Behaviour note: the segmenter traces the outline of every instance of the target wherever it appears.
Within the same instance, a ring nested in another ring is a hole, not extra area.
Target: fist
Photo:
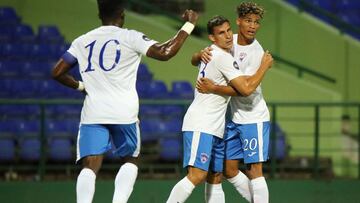
[[[193,24],[196,25],[198,18],[198,13],[192,10],[188,9],[186,10],[185,10],[182,16],[182,18],[186,21],[188,21]]]
[[[273,64],[273,58],[271,54],[270,55],[269,51],[266,51],[263,56],[262,58],[262,62],[260,62],[266,66],[266,67],[270,68]]]

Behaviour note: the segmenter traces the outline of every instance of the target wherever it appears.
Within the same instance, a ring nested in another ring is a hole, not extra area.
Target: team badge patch
[[[206,153],[201,153],[200,158],[201,158],[201,162],[204,163],[206,163],[208,161],[209,157]]]
[[[149,39],[146,35],[144,35],[142,36],[143,40],[148,41],[150,41],[150,37]]]
[[[248,55],[244,52],[241,52],[239,56],[240,61],[244,61],[242,60]]]
[[[239,70],[239,67],[236,61],[234,61],[233,64],[234,68],[238,70]]]

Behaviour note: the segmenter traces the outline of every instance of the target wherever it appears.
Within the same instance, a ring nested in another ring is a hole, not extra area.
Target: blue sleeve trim
[[[77,59],[71,54],[69,52],[65,52],[62,57],[62,59],[66,62],[71,65],[73,65],[77,63]]]

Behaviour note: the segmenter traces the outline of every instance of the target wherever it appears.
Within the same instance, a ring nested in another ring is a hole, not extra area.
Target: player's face
[[[209,35],[209,39],[215,44],[219,47],[226,50],[230,50],[232,48],[233,42],[233,33],[231,29],[230,24],[227,22],[226,22],[221,25],[217,26],[213,28],[213,34]]]
[[[237,23],[239,31],[239,34],[246,40],[250,40],[252,41],[255,37],[257,32],[260,27],[260,21],[261,19],[259,15],[253,14],[249,14],[244,17],[237,18]]]

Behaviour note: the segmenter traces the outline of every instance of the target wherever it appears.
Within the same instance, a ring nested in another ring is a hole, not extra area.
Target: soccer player
[[[187,175],[174,186],[166,203],[180,203],[185,202],[192,192],[195,186],[205,181],[209,173],[211,178],[206,180],[212,184],[221,182],[221,175],[223,167],[224,153],[224,145],[223,138],[225,126],[225,115],[228,102],[231,97],[214,94],[203,94],[195,90],[195,96],[193,101],[185,115],[182,129],[183,133],[184,153],[183,165],[188,171]],[[267,71],[271,66],[272,60],[271,55],[266,54],[263,59],[263,64],[253,76],[248,77],[240,70],[238,65],[230,53],[233,45],[233,34],[228,20],[220,16],[216,16],[208,22],[207,27],[209,38],[212,43],[212,60],[206,64],[202,62],[199,66],[199,72],[197,79],[206,77],[212,80],[219,85],[231,84],[238,92],[245,94],[250,94],[255,91]],[[213,195],[214,202],[224,202],[224,195],[220,187],[221,193],[217,193],[215,198]]]
[[[137,176],[138,170],[136,161],[140,150],[140,135],[138,123],[138,117],[139,101],[135,85],[138,66],[142,55],[164,61],[168,60],[176,54],[192,31],[199,15],[191,10],[186,10],[183,15],[183,19],[187,21],[174,37],[163,43],[156,42],[140,32],[123,28],[125,15],[124,10],[124,4],[122,0],[97,0],[99,17],[103,25],[80,36],[72,42],[71,46],[54,67],[52,75],[55,80],[66,86],[86,93],[81,114],[77,145],[77,160],[82,162],[83,168],[78,176],[76,185],[77,203],[84,203],[92,202],[95,189],[95,182],[96,176],[102,164],[103,154],[110,150],[113,144],[115,148],[114,153],[118,156],[123,158],[124,163],[120,168],[115,179],[115,190],[113,196],[113,203],[126,203],[132,191]],[[79,65],[80,73],[83,81],[76,81],[68,72],[77,62]]]
[[[232,120],[226,125],[226,133],[224,137],[225,145],[225,164],[224,174],[227,179],[248,202],[265,203],[269,202],[268,188],[262,170],[262,162],[268,161],[268,151],[270,127],[270,119],[269,112],[262,94],[260,85],[253,94],[237,96],[236,88],[230,86],[221,86],[207,79],[202,79],[197,85],[198,90],[203,93],[212,93],[222,95],[229,95],[233,96],[230,102]],[[261,68],[262,55],[264,54],[263,48],[255,38],[257,32],[260,27],[260,21],[263,17],[264,12],[263,8],[252,2],[243,2],[237,8],[238,17],[235,22],[238,26],[238,33],[234,35],[234,47],[232,52],[234,57],[239,65],[240,70],[249,76],[252,75]],[[205,62],[211,62],[215,58],[208,49],[201,50],[201,52],[194,54],[192,62],[194,66],[201,60]],[[205,192],[209,199],[218,192],[211,188],[216,187],[207,185]],[[243,159],[246,166],[245,175],[238,168],[240,158]]]

